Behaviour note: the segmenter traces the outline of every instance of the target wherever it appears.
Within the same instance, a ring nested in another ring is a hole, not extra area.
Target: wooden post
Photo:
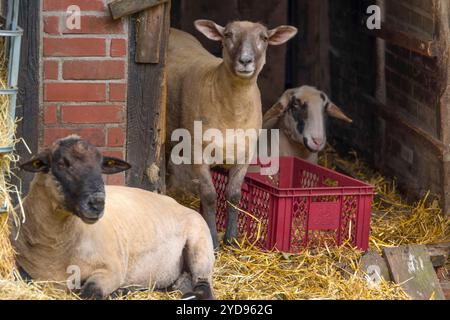
[[[166,76],[165,71],[167,56],[167,49],[170,25],[170,1],[159,5],[163,8],[154,8],[147,13],[132,17],[130,25],[130,50],[128,96],[128,119],[127,142],[127,160],[134,165],[127,177],[127,184],[132,187],[138,187],[153,191],[165,192],[164,161],[164,130],[166,99]],[[138,17],[144,18],[146,25],[144,29],[150,26],[159,28],[155,21],[161,21],[161,32],[158,44],[153,43],[149,50],[143,50],[141,55],[136,51],[140,48],[138,33],[143,30],[136,25]],[[151,59],[155,62],[158,54],[158,63],[139,63],[135,58]],[[155,53],[155,47],[159,47],[159,52]],[[147,170],[151,168],[160,170]]]
[[[440,102],[441,138],[446,148],[443,155],[443,174],[444,178],[443,193],[443,206],[444,212],[448,215],[450,215],[450,78],[450,34],[449,21],[450,17],[449,10],[449,4],[448,0],[433,0],[433,9],[436,19],[437,43],[437,64],[442,67],[440,69],[439,81],[441,98]]]
[[[292,67],[294,71],[292,75],[293,86],[308,85],[313,85],[328,93],[330,89],[329,52],[329,31],[328,0],[318,0],[314,1],[304,0],[298,0],[293,3],[292,16],[293,24],[299,27],[300,37],[301,41],[297,41],[292,44],[294,53]]]
[[[16,133],[17,137],[22,137],[26,142],[33,153],[37,153],[39,144],[40,121],[40,113],[39,109],[40,105],[39,95],[40,89],[40,73],[39,69],[40,61],[40,55],[39,51],[40,45],[40,1],[21,1],[19,12],[19,25],[24,29],[24,33],[22,41],[21,58],[19,77],[19,91],[17,107],[17,117],[23,119],[19,124]],[[20,171],[16,172],[21,182],[13,180],[12,182],[17,185],[22,185],[22,193],[26,194],[34,175]],[[17,152],[22,162],[32,157],[22,142],[17,145]]]
[[[136,62],[141,63],[152,63],[157,64],[160,62],[161,40],[162,34],[164,27],[164,5],[158,5],[140,13],[137,20],[136,33]]]

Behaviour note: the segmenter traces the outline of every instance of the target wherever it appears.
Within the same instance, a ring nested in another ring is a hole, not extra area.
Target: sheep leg
[[[249,165],[237,165],[230,170],[229,175],[229,180],[226,191],[226,198],[228,202],[227,209],[228,219],[226,232],[224,241],[228,245],[234,244],[238,237],[238,212],[235,207],[239,205],[241,198],[241,187],[248,169]]]
[[[209,227],[215,250],[219,247],[218,236],[216,224],[217,195],[213,182],[209,166],[204,165],[196,167],[197,171],[200,182],[200,196],[202,207],[202,215]]]
[[[107,297],[120,287],[120,282],[117,278],[116,273],[103,269],[94,272],[85,282],[81,289],[80,297],[83,299],[101,300]]]
[[[215,300],[212,287],[212,277],[215,258],[212,243],[209,239],[205,239],[204,232],[199,232],[197,233],[191,233],[188,237],[184,256],[188,272],[192,275],[192,281],[193,291],[183,295],[183,299],[204,300]]]

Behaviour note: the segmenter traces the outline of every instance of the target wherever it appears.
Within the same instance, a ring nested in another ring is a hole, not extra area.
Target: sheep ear
[[[194,23],[197,30],[203,34],[208,38],[211,40],[216,41],[220,41],[223,39],[224,33],[225,28],[217,24],[210,20],[196,20]]]
[[[108,157],[103,157],[102,164],[102,172],[103,174],[110,175],[120,173],[128,170],[131,169],[131,165],[128,163],[122,160],[116,158]]]
[[[341,109],[334,104],[332,103],[330,103],[327,109],[327,111],[328,115],[335,118],[346,122],[351,124],[354,121],[347,116],[346,116]]]
[[[270,124],[268,123],[275,124],[274,121],[276,122],[284,113],[292,103],[292,99],[295,99],[295,89],[290,89],[286,91],[285,91],[276,104],[264,114],[263,121],[264,124],[268,126]]]
[[[269,31],[269,44],[274,46],[281,45],[285,43],[291,39],[298,33],[298,29],[294,27],[290,26],[281,26],[276,28]]]
[[[28,172],[37,173],[43,172],[44,173],[48,173],[50,169],[50,153],[49,149],[39,153],[39,154],[31,160],[21,165],[20,164],[20,169]]]

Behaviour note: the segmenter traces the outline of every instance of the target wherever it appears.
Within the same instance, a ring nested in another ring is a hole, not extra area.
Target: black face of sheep
[[[131,168],[129,164],[121,160],[108,157],[103,157],[97,148],[88,142],[76,136],[72,136],[55,142],[51,148],[47,149],[42,152],[32,160],[22,165],[21,169],[30,172],[51,175],[54,181],[55,189],[55,193],[60,195],[60,205],[64,210],[76,215],[88,224],[92,224],[96,222],[103,216],[105,204],[105,188],[102,174],[116,174],[127,170]]]

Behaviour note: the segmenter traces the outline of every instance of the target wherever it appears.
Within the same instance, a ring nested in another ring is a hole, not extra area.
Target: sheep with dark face
[[[56,142],[32,160],[22,165],[22,169],[36,174],[28,195],[24,200],[23,205],[27,220],[19,227],[10,221],[11,241],[16,251],[18,265],[35,280],[65,282],[69,277],[68,270],[73,267],[78,269],[81,283],[81,297],[86,298],[104,298],[120,288],[129,286],[167,288],[177,282],[183,273],[188,273],[192,281],[195,297],[212,299],[211,279],[215,257],[208,226],[198,213],[182,206],[171,198],[142,190],[124,187],[105,186],[101,174],[113,174],[129,169],[130,165],[118,159],[103,157],[95,147],[75,135]]]
[[[341,109],[331,102],[326,94],[313,87],[307,86],[288,90],[284,93],[277,103],[264,115],[263,126],[266,129],[280,129],[280,138],[279,151],[281,157],[292,156],[302,158],[314,163],[318,163],[318,153],[324,149],[327,143],[326,128],[326,121],[328,116],[339,119],[348,123],[354,122],[343,113]]]

